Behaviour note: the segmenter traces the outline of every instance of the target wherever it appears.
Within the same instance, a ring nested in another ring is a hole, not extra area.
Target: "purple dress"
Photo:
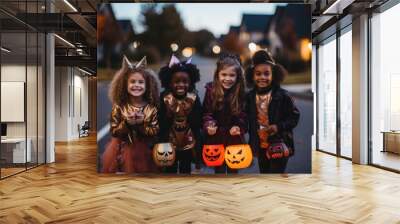
[[[222,144],[226,146],[244,143],[244,135],[247,131],[247,117],[245,112],[242,109],[239,114],[235,115],[232,114],[227,100],[224,100],[224,105],[222,109],[217,111],[213,111],[212,106],[212,83],[208,83],[205,88],[206,88],[206,92],[205,97],[203,103],[203,128],[205,135],[205,144]],[[208,135],[207,128],[213,121],[218,128],[215,135]],[[229,132],[234,125],[240,127],[241,135],[232,136]],[[225,99],[226,99],[230,93],[225,94]]]

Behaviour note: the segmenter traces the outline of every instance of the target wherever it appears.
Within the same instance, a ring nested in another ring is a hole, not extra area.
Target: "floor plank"
[[[284,177],[277,175],[202,176],[177,176],[109,175],[96,173],[96,142],[93,136],[82,140],[56,146],[56,163],[40,167],[0,181],[0,223],[212,223],[400,223],[400,175],[369,166],[354,165],[350,161],[338,158],[319,152],[313,152],[313,174],[305,175],[291,175]]]

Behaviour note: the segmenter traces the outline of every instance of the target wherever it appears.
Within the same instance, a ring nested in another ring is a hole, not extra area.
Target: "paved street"
[[[291,173],[307,173],[311,172],[311,140],[313,124],[313,104],[312,100],[304,98],[295,97],[295,102],[299,109],[301,114],[300,121],[294,132],[295,145],[296,151],[294,156],[289,161],[287,172]],[[111,104],[107,96],[109,81],[98,81],[98,95],[97,123],[99,130],[98,136],[103,138],[98,139],[99,155],[103,152],[105,145],[109,139],[108,128],[107,126],[111,109]],[[196,87],[199,93],[200,99],[204,98],[205,91],[204,87],[206,83],[212,81],[215,67],[215,60],[201,57],[194,57],[192,62],[197,64],[201,73],[201,79],[199,83],[197,83]],[[256,159],[255,159],[252,166],[247,169],[241,170],[240,173],[258,173],[258,167]],[[209,168],[202,168],[201,173],[213,173],[213,170]],[[304,84],[298,87],[294,86],[290,87],[292,89],[304,88]]]

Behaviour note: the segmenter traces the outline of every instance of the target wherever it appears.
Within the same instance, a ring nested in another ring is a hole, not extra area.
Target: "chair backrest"
[[[83,124],[82,129],[89,129],[90,127],[90,125],[89,121],[85,121],[84,126]]]

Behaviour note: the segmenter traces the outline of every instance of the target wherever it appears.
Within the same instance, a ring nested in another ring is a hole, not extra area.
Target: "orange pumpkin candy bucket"
[[[206,165],[207,166],[212,167],[216,166],[220,166],[222,165],[224,161],[224,157],[225,151],[224,145],[220,144],[221,145],[204,145],[202,151],[202,156],[203,160]]]
[[[247,168],[251,165],[253,158],[252,151],[250,145],[246,144],[240,144],[236,145],[233,145],[226,147],[225,152],[225,162],[229,168],[234,169],[242,169]]]

